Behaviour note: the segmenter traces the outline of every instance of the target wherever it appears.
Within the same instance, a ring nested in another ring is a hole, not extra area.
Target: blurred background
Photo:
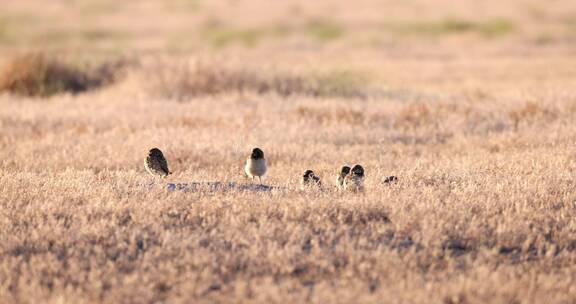
[[[557,80],[571,81],[561,75],[572,75],[575,71],[569,63],[576,52],[576,5],[570,0],[541,1],[537,0],[500,1],[398,0],[319,1],[175,0],[164,1],[60,0],[3,0],[0,13],[0,64],[7,67],[0,72],[0,91],[23,92],[27,95],[49,95],[53,92],[86,90],[115,82],[120,68],[154,57],[156,65],[144,71],[163,69],[169,77],[180,64],[169,67],[157,58],[193,58],[198,61],[209,61],[208,66],[239,66],[243,69],[270,70],[336,70],[355,71],[355,75],[338,76],[331,86],[340,86],[372,79],[389,87],[417,89],[424,92],[435,86],[435,91],[478,91],[480,87],[507,90],[511,82],[527,89],[554,77],[554,85],[565,85]],[[215,71],[208,75],[201,85],[223,78]],[[31,83],[41,83],[42,89],[29,88]],[[59,78],[63,80],[49,85],[47,79]],[[66,62],[50,62],[55,58],[65,58]],[[219,91],[210,87],[208,93]],[[160,79],[164,83],[175,81]],[[93,68],[86,73],[86,66]]]
[[[330,0],[315,1],[181,0],[156,1],[150,0],[126,1],[100,0],[3,0],[0,11],[0,50],[3,54],[25,50],[110,54],[125,54],[131,52],[157,52],[182,53],[202,51],[219,52],[229,49],[253,50],[266,48],[271,54],[326,49],[369,49],[389,52],[410,50],[423,54],[434,53],[439,46],[451,47],[454,53],[498,46],[503,51],[521,47],[525,49],[554,47],[573,48],[576,43],[576,6],[573,1],[565,0],[540,1],[534,0],[501,1],[495,0],[472,1],[428,0],[358,0],[353,2]]]

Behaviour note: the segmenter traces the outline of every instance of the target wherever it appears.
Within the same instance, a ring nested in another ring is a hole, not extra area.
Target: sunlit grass
[[[370,82],[367,76],[360,73],[348,71],[336,71],[291,73],[279,71],[274,71],[228,68],[224,65],[215,63],[201,63],[190,65],[185,63],[173,64],[160,63],[149,66],[140,71],[135,71],[137,77],[147,84],[149,94],[180,100],[188,100],[195,97],[209,95],[253,93],[260,94],[275,94],[286,97],[294,96],[331,97],[356,98],[363,99],[369,97],[371,93]]]
[[[525,287],[535,276],[548,283],[535,286],[529,299],[544,302],[562,302],[573,298],[570,272],[574,272],[573,215],[576,159],[572,151],[576,105],[573,90],[537,87],[543,91],[529,93],[517,88],[503,98],[500,86],[515,87],[548,68],[514,60],[514,66],[528,71],[517,75],[505,65],[483,78],[481,90],[451,98],[404,100],[401,95],[364,99],[333,95],[304,94],[297,82],[316,73],[304,69],[291,79],[280,73],[261,73],[255,85],[295,94],[246,92],[238,95],[236,85],[251,86],[254,77],[249,68],[226,69],[223,61],[200,70],[179,70],[181,62],[167,60],[161,64],[132,71],[143,75],[172,73],[176,78],[164,77],[165,95],[146,94],[156,85],[150,81],[120,83],[101,93],[49,98],[5,95],[0,96],[0,198],[0,254],[1,258],[0,277],[11,283],[0,285],[1,302],[33,302],[90,300],[108,302],[142,301],[165,302],[241,299],[258,302],[280,302],[288,297],[298,302],[334,300],[377,302],[390,296],[390,302],[447,302],[455,296],[468,301],[526,299]],[[264,182],[278,188],[272,192],[228,191],[166,191],[166,182],[218,181],[244,183],[241,165],[254,145],[263,148],[270,166]],[[392,69],[389,64],[373,66],[399,77],[421,73],[445,80],[444,70],[456,70],[470,78],[483,63],[464,62],[447,64],[439,60],[414,66],[404,59]],[[360,163],[366,168],[366,192],[357,194],[335,191],[334,181],[340,165]],[[143,169],[143,158],[151,147],[162,148],[174,173],[165,180],[154,180]],[[322,178],[323,190],[301,191],[298,184],[302,172],[310,167]],[[336,87],[366,81],[354,73],[334,72],[337,76],[327,82]],[[183,81],[185,90],[202,90],[201,94],[181,100],[169,90],[178,90]],[[554,73],[554,82],[561,84],[573,74]],[[394,184],[383,183],[392,174],[400,179]],[[559,291],[558,301],[550,301],[548,295]],[[443,90],[428,81],[423,88]],[[124,90],[128,85],[137,95]],[[461,285],[476,287],[472,292]],[[422,84],[410,86],[416,91]]]

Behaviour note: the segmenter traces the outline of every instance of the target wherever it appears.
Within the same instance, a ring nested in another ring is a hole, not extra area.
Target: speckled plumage
[[[349,174],[351,169],[349,166],[346,165],[342,167],[340,172],[336,180],[337,187],[340,189],[342,189],[344,185],[344,181],[345,177]]]
[[[347,190],[355,192],[363,191],[364,189],[364,170],[362,166],[358,164],[351,169],[350,174],[347,175],[344,179],[344,188]]]
[[[320,177],[316,176],[314,172],[311,170],[306,170],[303,175],[301,181],[301,188],[303,189],[311,187],[320,187],[321,185]]]
[[[162,152],[158,148],[154,148],[149,151],[148,155],[145,160],[144,163],[146,169],[150,174],[154,176],[165,177],[171,173],[168,168],[167,162]]]

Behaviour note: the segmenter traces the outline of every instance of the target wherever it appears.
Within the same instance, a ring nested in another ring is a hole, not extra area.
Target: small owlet
[[[171,173],[168,168],[167,162],[162,152],[157,148],[152,148],[149,152],[144,162],[145,167],[148,172],[153,176],[165,177]]]
[[[365,190],[364,189],[364,170],[362,166],[358,164],[351,169],[350,174],[347,175],[344,180],[344,188],[351,191],[356,192]]]
[[[390,176],[386,178],[383,182],[383,183],[387,184],[391,184],[397,182],[398,180],[399,179],[395,176]]]
[[[246,161],[244,169],[247,176],[251,178],[258,177],[261,184],[261,177],[265,175],[267,170],[266,160],[264,158],[264,154],[262,150],[258,148],[254,148],[251,154]]]
[[[342,167],[340,172],[336,180],[337,187],[340,189],[342,189],[344,185],[344,181],[345,177],[349,174],[351,169],[349,166],[346,165]]]
[[[306,188],[315,186],[316,187],[321,187],[321,184],[320,177],[316,176],[314,172],[311,170],[306,170],[303,175],[302,177],[301,184],[301,189],[306,189]]]

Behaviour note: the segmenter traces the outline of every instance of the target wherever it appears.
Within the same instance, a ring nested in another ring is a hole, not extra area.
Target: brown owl
[[[317,187],[321,187],[321,182],[319,177],[311,170],[306,170],[303,175],[301,181],[301,189],[305,189],[307,188],[316,186]]]
[[[355,192],[362,192],[364,189],[364,183],[365,173],[363,168],[361,165],[357,164],[352,168],[350,172],[344,179],[344,188],[347,190]]]
[[[344,187],[344,180],[346,177],[346,176],[350,174],[351,169],[349,166],[345,165],[341,168],[341,170],[338,176],[337,177],[336,182],[338,189],[343,189]]]
[[[171,173],[168,168],[167,162],[162,152],[158,148],[154,148],[149,151],[148,155],[145,160],[144,164],[146,169],[152,176],[165,177]]]

